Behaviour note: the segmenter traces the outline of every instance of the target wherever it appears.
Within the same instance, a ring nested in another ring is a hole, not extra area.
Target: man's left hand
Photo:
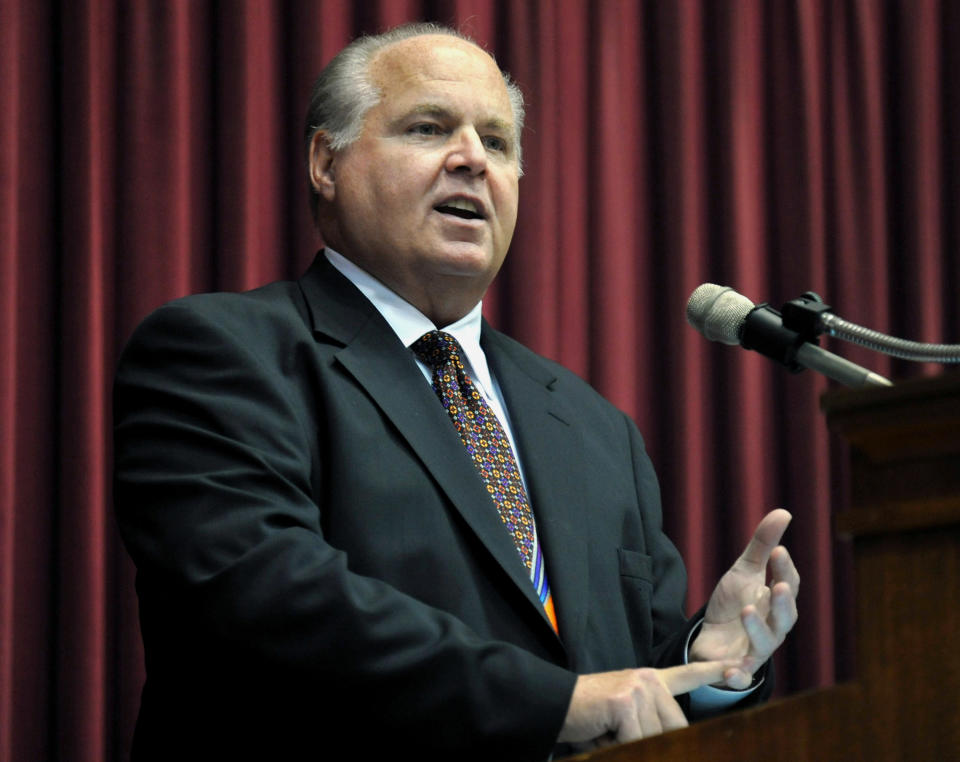
[[[776,509],[767,514],[761,521],[743,553],[721,579],[708,602],[702,627],[690,649],[690,661],[706,661],[742,659],[742,667],[725,672],[724,688],[741,689],[749,688],[753,673],[763,665],[780,645],[797,620],[796,598],[799,586],[799,575],[786,548],[778,544],[792,518],[786,510]]]

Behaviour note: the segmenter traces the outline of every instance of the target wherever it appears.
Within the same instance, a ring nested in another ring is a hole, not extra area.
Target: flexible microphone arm
[[[832,308],[813,292],[808,292],[783,306],[783,325],[802,334],[808,341],[823,333],[842,340],[857,344],[878,352],[904,360],[946,364],[960,362],[960,345],[922,343],[893,337],[848,321],[833,313]]]
[[[863,346],[899,359],[914,361],[947,364],[960,362],[960,345],[952,344],[933,344],[911,341],[890,336],[874,330],[850,322],[832,313],[823,313],[820,322],[824,332],[833,337]]]

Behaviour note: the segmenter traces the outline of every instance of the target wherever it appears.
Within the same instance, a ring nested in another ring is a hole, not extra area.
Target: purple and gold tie
[[[511,536],[523,562],[529,571],[532,582],[554,630],[558,631],[557,622],[537,535],[533,515],[510,442],[498,418],[465,372],[459,342],[449,334],[435,330],[424,335],[411,346],[415,356],[432,370],[432,385],[455,427],[497,509],[502,522]]]

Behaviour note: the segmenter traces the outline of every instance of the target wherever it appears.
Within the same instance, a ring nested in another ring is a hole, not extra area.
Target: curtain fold
[[[960,51],[955,43],[960,5],[942,0],[730,0],[534,0],[300,0],[221,3],[180,0],[0,0],[0,759],[125,759],[144,677],[132,570],[113,524],[110,489],[110,387],[117,356],[137,322],[164,301],[199,291],[245,289],[302,272],[318,246],[307,203],[302,121],[312,79],[353,36],[417,18],[458,25],[497,55],[529,97],[519,224],[504,271],[484,302],[492,323],[583,376],[638,421],[662,480],[666,527],[689,564],[689,609],[699,606],[769,506],[783,505],[796,516],[787,541],[803,576],[800,623],[778,658],[781,691],[826,685],[852,672],[849,558],[831,536],[832,514],[842,506],[844,470],[817,408],[828,383],[809,372],[792,377],[757,355],[707,343],[683,321],[686,298],[703,281],[721,283],[776,306],[812,288],[850,320],[919,341],[960,341]],[[943,372],[826,341],[831,350],[895,378]]]
[[[50,212],[56,194],[52,181],[56,152],[50,137],[55,114],[53,15],[49,6],[0,3],[0,584],[0,759],[43,759],[51,746],[46,732],[53,715],[54,633],[57,627],[56,602],[58,567],[56,561],[58,442],[58,371],[55,360],[58,343],[57,249],[59,239]]]

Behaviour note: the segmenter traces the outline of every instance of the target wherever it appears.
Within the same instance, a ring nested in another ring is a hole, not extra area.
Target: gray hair
[[[331,150],[341,150],[360,138],[366,113],[379,102],[382,94],[370,80],[369,67],[375,56],[386,47],[413,37],[428,35],[448,35],[478,46],[470,37],[456,30],[439,24],[424,22],[403,25],[378,35],[362,36],[353,41],[333,58],[319,75],[313,86],[306,116],[305,139],[308,161],[311,142],[318,131],[326,134]],[[525,114],[523,95],[508,73],[501,71],[511,107],[516,133],[518,167],[522,175],[521,137]],[[317,219],[318,194],[311,184],[310,204],[314,219]]]

